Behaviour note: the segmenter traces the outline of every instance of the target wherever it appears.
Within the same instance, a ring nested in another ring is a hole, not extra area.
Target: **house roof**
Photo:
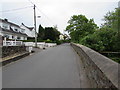
[[[15,32],[11,27],[10,30],[5,29],[1,27],[0,26],[0,30],[3,31],[12,33],[22,35],[27,36],[29,35],[19,32]]]
[[[11,22],[10,22],[6,19],[2,20],[4,19],[0,19],[2,22],[7,23],[9,24],[17,27],[20,28],[20,26]]]
[[[33,27],[29,27],[25,25],[22,23],[22,25],[29,29],[31,31],[35,28]]]

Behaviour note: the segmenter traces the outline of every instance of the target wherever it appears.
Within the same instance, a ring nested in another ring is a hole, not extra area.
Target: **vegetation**
[[[52,41],[60,40],[59,39],[60,32],[57,30],[57,26],[53,27],[47,27],[44,29],[40,24],[39,28],[38,37],[39,40],[48,40],[48,39]]]
[[[109,12],[105,15],[103,21],[104,19],[104,24],[101,25],[101,27],[99,27],[95,24],[93,19],[88,19],[83,15],[73,15],[69,21],[68,22],[69,25],[66,27],[66,31],[68,31],[68,32],[71,37],[72,42],[79,43],[91,48],[99,52],[103,52],[107,51],[112,52],[120,52],[120,16],[119,18],[120,14],[120,9],[118,8],[117,7],[114,11],[110,12]]]
[[[90,35],[88,34],[93,34],[97,27],[97,25],[95,24],[93,19],[88,20],[84,15],[74,15],[74,17],[73,15],[69,21],[68,20],[69,25],[67,26],[66,31],[68,31],[69,35],[70,33],[71,39],[71,40],[78,43],[81,42],[81,41],[84,37]]]

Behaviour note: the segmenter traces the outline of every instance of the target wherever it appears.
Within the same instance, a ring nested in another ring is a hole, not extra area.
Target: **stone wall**
[[[26,47],[24,46],[3,46],[2,49],[2,58],[8,56],[12,55],[12,54],[24,52],[26,51]]]
[[[109,90],[115,90],[112,88],[118,88],[118,83],[119,79],[118,76],[119,78],[118,74],[119,76],[118,71],[118,66],[119,64],[102,55],[95,51],[89,48],[82,45],[71,43],[72,46],[78,54],[78,56],[79,54],[82,61],[83,65],[85,69],[85,71],[90,83],[91,83],[91,88],[109,88]]]

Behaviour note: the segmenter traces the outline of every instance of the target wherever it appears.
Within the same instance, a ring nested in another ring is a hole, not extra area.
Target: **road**
[[[2,68],[2,78],[3,76],[2,84],[3,88],[81,88],[82,83],[81,82],[84,75],[79,75],[81,74],[78,63],[79,57],[73,49],[69,44],[63,44],[58,46],[49,48],[45,50],[35,53],[22,59],[8,65]]]

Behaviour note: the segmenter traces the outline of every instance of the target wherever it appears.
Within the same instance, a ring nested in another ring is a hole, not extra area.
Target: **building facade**
[[[27,40],[27,36],[28,38],[27,34],[26,34],[24,29],[20,28],[20,26],[16,24],[10,22],[6,19],[2,20],[4,19],[0,19],[0,35],[3,37],[5,37],[10,40]]]
[[[29,36],[27,37],[34,38],[35,38],[35,31],[34,27],[29,27],[25,25],[23,23],[19,26],[24,30],[24,34],[25,33]]]

